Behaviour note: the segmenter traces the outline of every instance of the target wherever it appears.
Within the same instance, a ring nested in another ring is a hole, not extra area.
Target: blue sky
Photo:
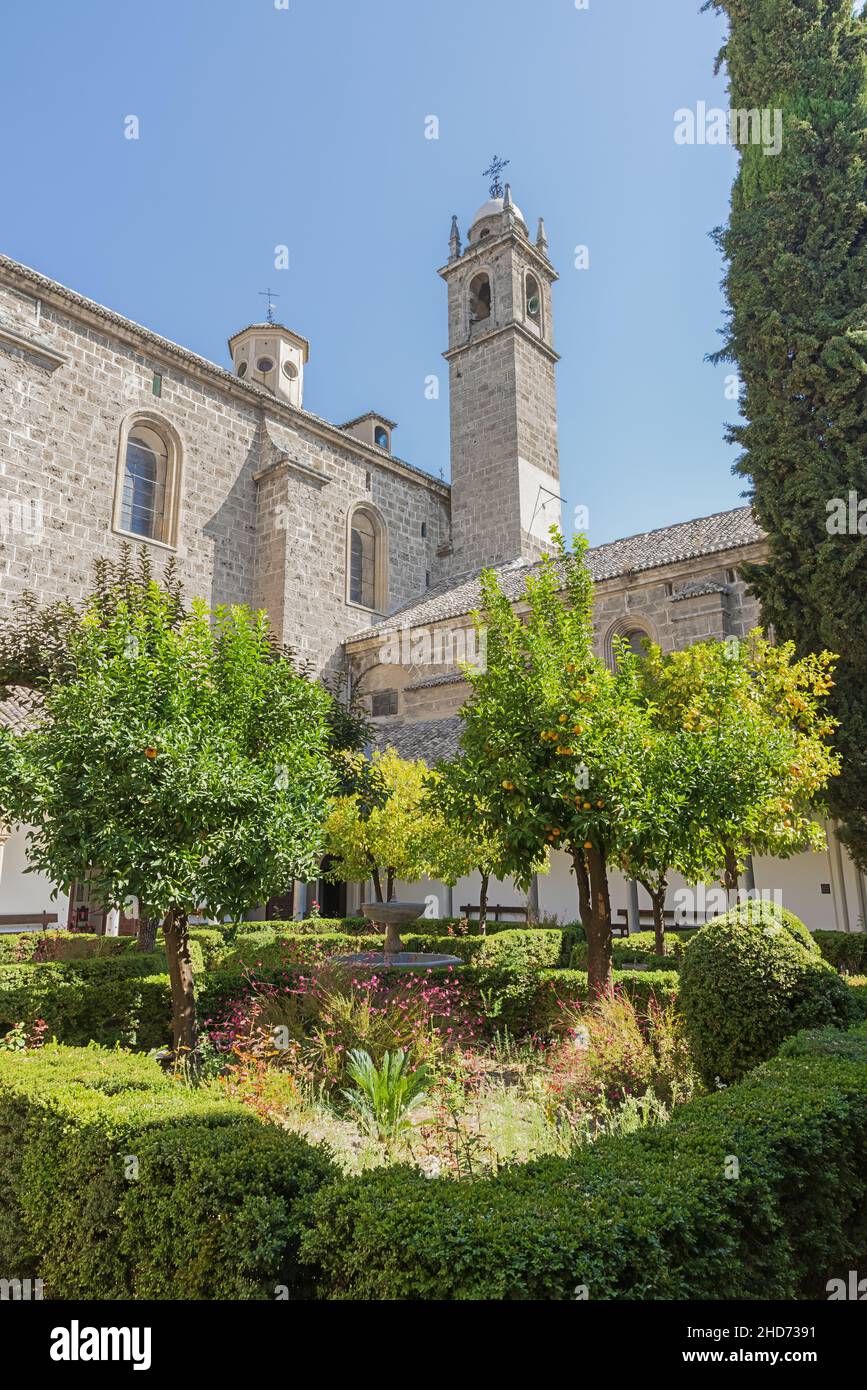
[[[3,175],[0,250],[226,366],[228,334],[263,315],[259,289],[278,291],[277,316],[312,341],[304,405],[337,423],[373,408],[400,422],[394,451],[431,472],[449,474],[445,288],[435,272],[446,260],[450,216],[457,212],[462,230],[487,194],[482,172],[495,152],[512,160],[506,174],[532,229],[543,214],[560,281],[555,290],[562,490],[569,506],[589,507],[591,544],[738,504],[742,498],[722,429],[737,407],[724,394],[727,369],[706,364],[722,322],[721,261],[707,233],[726,218],[735,157],[730,147],[675,145],[673,112],[699,102],[725,106],[724,79],[712,75],[724,27],[695,0],[590,0],[586,11],[566,0],[287,0],[156,0],[143,4],[45,2],[11,7],[4,17]],[[434,372],[444,384],[439,401],[425,399],[424,382]],[[274,270],[274,247],[290,247],[290,270]],[[589,246],[590,270],[574,269],[575,246]],[[124,139],[126,116],[139,117],[140,139]],[[425,117],[439,118],[439,140],[425,140]]]

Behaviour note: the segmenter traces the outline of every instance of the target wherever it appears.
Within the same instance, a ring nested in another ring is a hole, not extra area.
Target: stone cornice
[[[533,243],[515,230],[510,230],[497,237],[487,237],[483,240],[467,246],[461,256],[438,269],[437,274],[446,280],[457,270],[475,261],[488,258],[492,251],[512,241],[517,243],[521,251],[552,284],[559,279],[558,273],[548,259],[540,253]]]
[[[559,362],[561,356],[546,344],[543,340],[528,331],[519,321],[516,320],[496,328],[489,332],[470,338],[467,342],[443,352],[442,356],[446,361],[450,361],[459,356],[483,342],[488,342],[508,332],[515,332],[523,337],[529,343],[540,350],[553,363]]]

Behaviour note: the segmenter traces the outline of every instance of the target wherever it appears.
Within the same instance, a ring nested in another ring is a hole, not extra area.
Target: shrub
[[[168,1004],[168,978],[165,973],[165,959],[161,955],[130,952],[115,957],[62,963],[28,964],[0,967],[0,1035],[20,1023],[30,1026],[38,1019],[44,1019],[49,1034],[71,1045],[82,1045],[92,1040],[107,1044],[119,1043],[147,1048],[165,1043],[170,1012]]]
[[[867,1025],[862,1023],[847,1031],[829,1028],[805,1030],[785,1040],[779,1050],[779,1057],[813,1056],[817,1055],[840,1057],[867,1064]]]
[[[767,927],[775,923],[781,926],[811,954],[820,955],[820,949],[813,935],[806,926],[794,913],[774,902],[761,899],[747,899],[713,920],[709,925],[713,925],[730,921]]]
[[[225,935],[217,928],[201,928],[197,927],[189,931],[189,937],[191,945],[195,943],[200,949],[203,968],[207,969],[215,965],[226,944]]]
[[[150,1059],[91,1048],[80,1050],[50,1047],[22,1055],[0,1054],[0,1267],[18,1277],[42,1277],[49,1298],[273,1299],[276,1285],[285,1285],[296,1299],[309,1292],[309,1272],[298,1266],[301,1202],[336,1174],[323,1150],[256,1118],[239,1105],[174,1083]],[[130,1174],[130,1158],[137,1160],[138,1174]]]
[[[305,1076],[317,1087],[332,1091],[345,1081],[347,1058],[354,1050],[364,1050],[378,1066],[388,1052],[409,1052],[415,1062],[435,1062],[455,1046],[472,1042],[479,1021],[455,972],[366,972],[356,977],[344,968],[336,968],[326,961],[306,975],[294,970],[278,980],[257,981],[246,997],[234,1000],[226,1012],[209,1023],[210,1039],[218,1052],[290,1066],[296,1076]]]
[[[23,963],[29,961],[63,961],[120,955],[137,947],[137,939],[133,937],[109,937],[86,933],[72,933],[61,930],[52,930],[46,932],[36,931],[17,934],[11,933],[0,936],[0,964]]]
[[[852,933],[832,931],[820,931],[815,933],[814,939],[824,958],[836,968],[854,975],[867,975],[867,932]]]
[[[411,1114],[426,1098],[425,1090],[428,1080],[428,1071],[423,1063],[413,1071],[408,1053],[399,1049],[392,1054],[386,1051],[378,1067],[367,1051],[356,1049],[348,1054],[346,1070],[354,1085],[342,1094],[364,1132],[390,1146],[412,1127]]]
[[[574,1118],[609,1114],[611,1106],[619,1107],[626,1101],[645,1097],[649,1093],[668,1106],[687,1100],[692,1094],[694,1080],[680,1020],[671,1002],[663,1006],[652,1000],[643,1014],[621,989],[614,989],[579,1009],[564,1009],[565,1033],[560,1043],[552,1050],[549,1060],[548,1086],[557,1114]]]
[[[794,1299],[836,1265],[863,1252],[863,1224],[867,1203],[867,1069],[839,1057],[812,1056],[772,1060],[754,1072],[740,1085],[679,1107],[670,1122],[621,1138],[603,1138],[568,1159],[549,1158],[469,1181],[426,1178],[407,1166],[386,1167],[321,1189],[313,1201],[313,1226],[302,1242],[302,1255],[325,1271],[319,1295],[335,1299],[529,1300],[572,1299],[583,1285],[592,1300]],[[739,1156],[740,1181],[725,1181],[726,1155]]]
[[[771,909],[757,903],[764,910],[741,916],[737,910],[718,918],[699,931],[687,948],[681,969],[680,1003],[695,1064],[705,1084],[736,1082],[745,1072],[774,1054],[785,1037],[804,1028],[847,1023],[855,1014],[845,983],[818,954],[807,950]]]

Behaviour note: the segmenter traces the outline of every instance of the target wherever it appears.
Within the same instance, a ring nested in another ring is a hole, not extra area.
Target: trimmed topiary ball
[[[766,926],[777,922],[808,950],[813,954],[821,955],[821,950],[807,926],[791,911],[775,903],[757,899],[747,899],[713,921],[718,922],[724,921],[751,922]]]
[[[848,987],[817,952],[813,943],[803,945],[799,933],[781,918],[780,909],[756,902],[733,910],[702,928],[687,946],[681,968],[679,1001],[695,1065],[706,1085],[735,1083],[750,1069],[774,1055],[784,1039],[802,1029],[846,1025],[854,1014]]]

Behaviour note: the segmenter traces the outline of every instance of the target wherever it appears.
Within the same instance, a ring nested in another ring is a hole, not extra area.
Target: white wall
[[[0,846],[0,915],[8,916],[19,913],[29,915],[45,912],[57,914],[59,926],[66,926],[68,909],[68,896],[62,893],[52,901],[53,884],[40,874],[23,872],[26,866],[26,829],[20,827],[13,830],[5,845]]]
[[[858,875],[846,851],[837,845],[831,830],[828,849],[822,852],[799,854],[787,860],[754,857],[755,888],[760,892],[780,893],[783,905],[797,915],[811,930],[858,930],[864,899],[859,893]],[[549,873],[538,876],[539,914],[569,923],[579,919],[577,887],[569,856],[563,851],[551,853]],[[452,892],[453,913],[447,911],[447,889],[439,883],[396,884],[396,894],[399,899],[423,901],[432,894],[436,899],[435,916],[458,915],[462,904],[478,902],[479,875],[461,880]],[[491,881],[488,903],[515,906],[527,904],[528,896],[510,884]],[[629,888],[626,878],[615,869],[609,872],[611,907],[615,922],[620,909],[628,909]],[[676,890],[688,886],[680,876],[672,874],[665,907],[674,909]],[[650,898],[639,885],[639,907],[650,908]],[[831,893],[822,893],[822,883],[830,886]]]

